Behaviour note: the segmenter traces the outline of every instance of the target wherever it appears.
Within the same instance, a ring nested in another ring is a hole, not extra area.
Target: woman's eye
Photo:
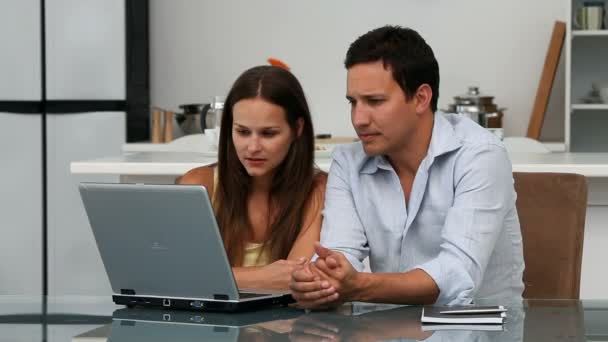
[[[236,132],[238,135],[245,136],[249,135],[250,132],[247,130],[237,129]]]
[[[278,133],[274,131],[264,131],[262,134],[263,136],[268,137],[272,137],[276,135]]]

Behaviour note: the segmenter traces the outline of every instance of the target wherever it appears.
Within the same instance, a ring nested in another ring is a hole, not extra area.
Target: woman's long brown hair
[[[246,241],[252,236],[247,205],[252,183],[251,178],[237,156],[232,137],[233,127],[233,106],[239,101],[245,99],[260,98],[283,108],[289,125],[295,134],[299,118],[304,122],[301,134],[295,137],[284,160],[277,168],[273,178],[269,196],[269,226],[263,248],[269,248],[272,261],[286,258],[300,231],[308,199],[314,186],[313,179],[315,175],[314,156],[314,134],[310,112],[302,87],[293,74],[283,68],[272,66],[258,66],[245,71],[234,83],[226,99],[221,121],[218,157],[218,182],[215,194],[216,215],[228,257],[232,266],[242,266]]]

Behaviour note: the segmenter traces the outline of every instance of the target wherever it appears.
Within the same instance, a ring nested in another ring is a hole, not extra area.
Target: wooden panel
[[[543,70],[537,91],[535,100],[528,127],[527,137],[534,139],[539,139],[549,99],[562,49],[566,31],[566,23],[559,21],[555,21],[554,28],[547,53]]]

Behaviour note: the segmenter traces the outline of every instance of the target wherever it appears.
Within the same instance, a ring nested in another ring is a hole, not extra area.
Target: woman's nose
[[[249,142],[248,143],[248,150],[251,152],[259,151],[261,148],[260,138],[257,136],[252,136]]]

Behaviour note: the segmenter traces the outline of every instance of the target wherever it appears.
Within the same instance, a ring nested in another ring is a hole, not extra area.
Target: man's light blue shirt
[[[449,114],[436,113],[428,152],[418,168],[407,204],[398,176],[385,156],[367,156],[360,143],[339,146],[334,150],[327,186],[321,242],[325,247],[343,252],[356,269],[363,270],[362,262],[368,255],[372,272],[404,272],[419,268],[429,274],[440,288],[437,304],[468,304],[479,300],[504,302],[521,300],[523,289],[522,277],[524,266],[521,231],[515,206],[516,196],[514,189],[511,163],[504,146],[493,134],[467,118]]]

